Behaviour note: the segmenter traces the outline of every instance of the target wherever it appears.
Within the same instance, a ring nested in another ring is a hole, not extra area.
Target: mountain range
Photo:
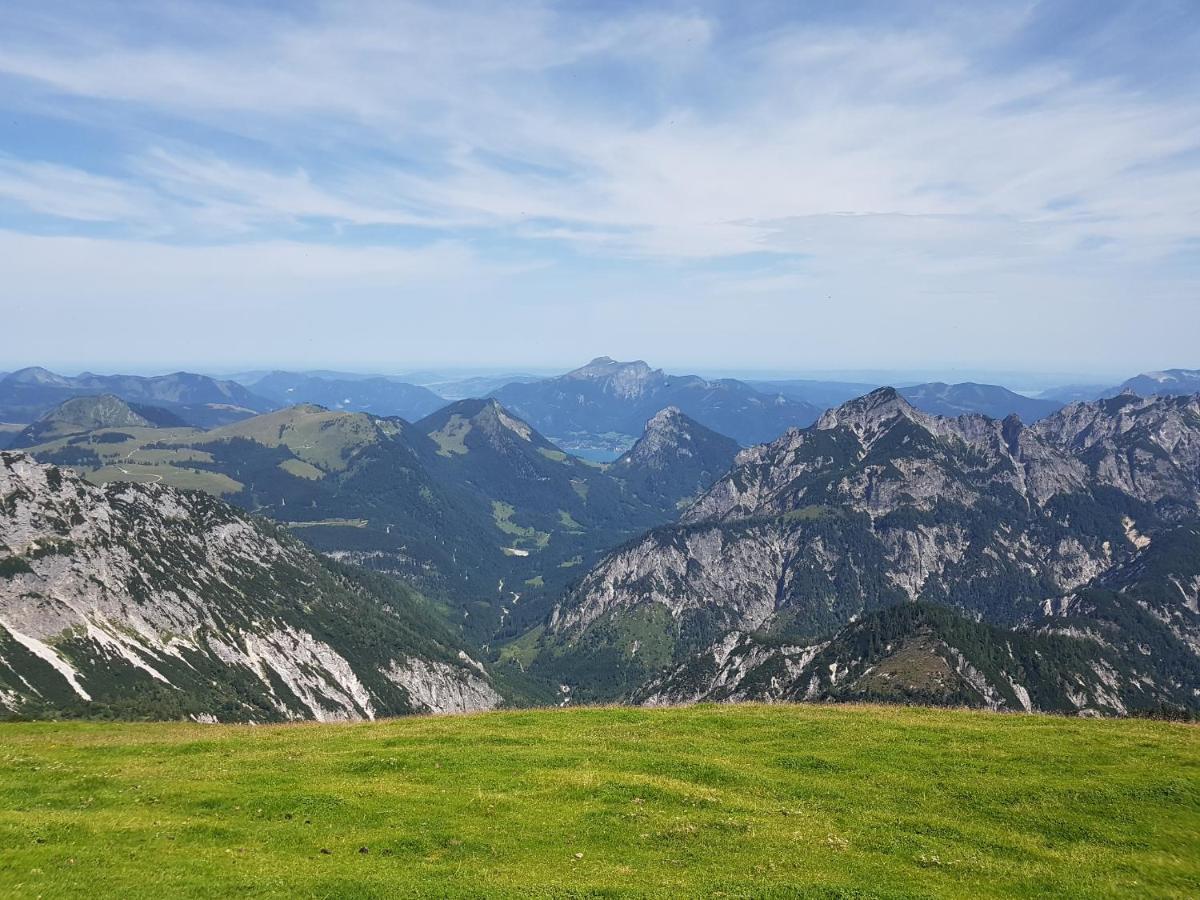
[[[534,667],[591,698],[715,696],[770,659],[774,676],[732,689],[732,696],[843,696],[839,678],[813,678],[818,657],[822,673],[857,672],[864,678],[879,659],[858,653],[865,639],[873,648],[921,645],[926,669],[970,645],[991,660],[1008,632],[1032,638],[1047,616],[1086,615],[1079,595],[1150,563],[1150,548],[1200,515],[1200,398],[1120,398],[1073,405],[1033,426],[975,415],[944,419],[919,412],[893,389],[882,389],[824,414],[816,424],[740,454],[732,470],[693,504],[676,524],[659,528],[607,556],[557,605],[542,636]],[[1104,711],[1196,704],[1196,655],[1200,640],[1193,558],[1184,553],[1176,594],[1166,590],[1148,617],[1135,577],[1128,592],[1107,594],[1110,621],[1138,618],[1166,651],[1147,661],[1138,653],[1111,654],[1114,638],[1072,638],[1061,651],[1072,662],[1044,688],[1038,708]],[[1036,642],[1014,646],[1003,672],[1024,672],[1046,650]],[[888,613],[894,607],[933,603],[935,614]],[[959,678],[984,660],[963,657]],[[1108,627],[1098,613],[1089,625],[1098,636]],[[983,680],[999,691],[996,671]],[[664,668],[675,674],[654,687]],[[970,629],[984,622],[1002,631]]]
[[[0,700],[12,714],[242,719],[359,718],[418,710],[470,709],[501,703],[609,701],[660,703],[745,699],[883,700],[1093,714],[1200,713],[1200,396],[1122,394],[1056,408],[989,385],[925,385],[876,389],[789,427],[763,410],[763,394],[740,382],[707,382],[602,358],[564,377],[514,385],[553,421],[621,423],[627,432],[573,432],[576,440],[619,437],[623,452],[609,463],[575,457],[498,398],[458,400],[413,419],[303,403],[267,411],[201,429],[184,417],[187,384],[133,385],[156,404],[92,390],[97,382],[23,369],[17,383],[74,393],[16,433],[0,505]],[[776,438],[750,447],[669,403],[634,425],[626,416],[679,396],[700,414],[779,427]],[[383,389],[374,379],[278,375],[279,390],[313,380]],[[292,657],[306,659],[299,674],[282,675]],[[381,635],[374,645],[355,623]]]
[[[609,452],[611,458],[630,446],[646,421],[668,405],[678,409],[702,425],[746,446],[775,438],[788,427],[811,423],[821,411],[807,402],[761,393],[743,382],[731,379],[709,380],[690,375],[668,375],[642,361],[620,362],[601,356],[582,367],[555,378],[523,384],[509,384],[490,395],[564,448]]]
[[[1127,380],[1116,390],[1109,393],[1131,392],[1143,396],[1165,395],[1170,396],[1184,396],[1200,393],[1200,369],[1170,369],[1168,370],[1144,373]]]
[[[898,393],[914,407],[929,414],[954,417],[965,414],[977,413],[996,419],[1002,419],[1015,414],[1026,424],[1031,424],[1057,411],[1064,405],[1056,401],[1026,397],[1000,386],[968,382],[953,384],[935,382],[897,388]]]
[[[315,404],[331,409],[365,412],[381,416],[397,416],[410,421],[421,418],[446,405],[448,401],[427,388],[382,377],[348,378],[318,376],[276,371],[254,381],[247,387],[255,393],[272,401],[279,406],[291,406],[301,404]]]
[[[34,421],[65,401],[79,396],[113,395],[125,401],[164,409],[191,425],[198,427],[210,427],[230,422],[272,409],[276,404],[254,394],[236,382],[215,380],[206,376],[183,372],[160,376],[96,375],[86,373],[72,377],[59,375],[43,368],[31,367],[12,372],[0,379],[0,421],[27,423]]]

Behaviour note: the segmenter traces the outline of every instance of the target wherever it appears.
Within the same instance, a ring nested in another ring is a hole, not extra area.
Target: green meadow
[[[16,897],[619,897],[799,897],[1200,896],[1200,731],[1195,726],[1138,720],[1106,721],[906,708],[744,705],[654,710],[619,708],[520,711],[336,725],[220,726],[160,723],[0,723],[0,895]]]

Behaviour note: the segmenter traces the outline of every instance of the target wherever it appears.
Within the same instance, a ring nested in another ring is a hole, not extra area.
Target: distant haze
[[[1001,380],[1018,389],[1043,384],[1032,372],[1108,380],[1149,369],[1200,365],[1200,5],[1194,2],[912,3],[432,3],[246,4],[11,1],[0,34],[0,371],[36,364],[67,371],[275,367],[397,372],[433,367],[565,370],[602,353],[679,371],[846,376],[881,370],[949,380]]]

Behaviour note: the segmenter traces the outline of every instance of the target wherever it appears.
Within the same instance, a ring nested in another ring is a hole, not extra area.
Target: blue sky
[[[677,367],[797,370],[961,367],[1117,374],[1200,361],[1200,5],[1193,1],[1007,3],[269,3],[4,2],[0,46],[0,241],[3,369],[23,365],[327,365],[394,370],[441,364],[560,366],[603,353]]]

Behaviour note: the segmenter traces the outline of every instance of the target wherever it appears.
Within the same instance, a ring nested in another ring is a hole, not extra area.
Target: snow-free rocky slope
[[[502,701],[487,672],[465,652],[419,597],[393,581],[322,560],[285,532],[205,494],[160,486],[116,483],[97,488],[65,469],[36,463],[24,453],[0,452],[0,714],[173,718],[187,716],[202,720],[239,721],[364,719],[411,712],[488,709]]]
[[[743,638],[795,649],[780,684],[729,696],[830,696],[837,693],[806,675],[814,649],[855,621],[868,623],[873,612],[905,602],[933,603],[958,610],[967,625],[981,620],[1010,629],[1075,609],[1068,599],[1137,561],[1156,539],[1200,514],[1200,397],[1142,399],[1128,395],[1097,403],[1072,405],[1029,428],[1013,417],[998,422],[976,414],[948,420],[917,411],[892,389],[881,389],[826,413],[814,426],[740,453],[734,468],[686,511],[678,525],[659,528],[611,553],[553,610],[536,665],[587,696],[708,696],[713,685],[671,683],[647,694],[646,682],[705,653],[721,669]],[[1062,649],[1064,670],[1087,658],[1075,682],[1042,691],[1043,705],[1110,712],[1138,706],[1196,704],[1194,675],[1151,673],[1128,657],[1137,646],[1098,627],[1074,630],[1092,642]],[[1159,606],[1144,627],[1157,628],[1185,669],[1195,649],[1195,618],[1174,619]],[[991,687],[1019,707],[1022,668],[1012,660],[994,671]],[[963,630],[940,621],[902,622],[914,641],[921,631],[927,648],[952,646],[943,632]],[[1107,616],[1123,629],[1146,603],[1131,599]],[[870,654],[823,660],[826,682],[832,665],[867,664]],[[1194,604],[1195,589],[1184,572],[1176,607]],[[1014,659],[1037,659],[1044,650],[1013,644]],[[1103,662],[1091,651],[1101,642],[1114,653]],[[994,639],[975,634],[975,645],[994,648]],[[1141,675],[1152,681],[1145,691],[1130,687]],[[972,688],[988,706],[987,691]],[[722,684],[741,680],[727,673]]]

